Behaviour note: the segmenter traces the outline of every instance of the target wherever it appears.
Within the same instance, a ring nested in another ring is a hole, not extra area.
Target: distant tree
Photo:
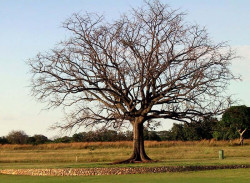
[[[27,142],[31,144],[37,145],[38,144],[43,144],[47,142],[51,142],[50,141],[46,136],[42,135],[35,135],[31,137],[29,137]]]
[[[116,137],[117,141],[121,141],[130,140],[130,138],[129,140],[124,132],[118,132],[117,135],[117,139]]]
[[[215,118],[208,117],[208,118],[201,119],[199,122],[193,123],[178,124],[174,123],[172,128],[171,128],[169,133],[167,133],[168,137],[168,140],[181,140],[185,141],[188,140],[192,140],[211,139],[213,136],[214,130],[216,127],[218,120]]]
[[[216,126],[218,122],[218,119],[216,118],[211,117],[208,117],[204,118],[198,123],[193,124],[194,128],[195,127],[198,134],[201,138],[202,139],[211,139],[213,138],[213,134],[215,130]]]
[[[12,131],[6,136],[6,140],[7,139],[9,143],[14,144],[26,144],[28,139],[28,135],[23,131]]]
[[[227,109],[223,115],[221,120],[219,121],[217,126],[217,130],[214,134],[215,138],[230,139],[238,138],[239,136],[240,142],[239,140],[240,145],[243,145],[244,137],[245,133],[250,129],[250,107],[244,106],[246,105],[242,105],[240,106],[233,106]]]
[[[4,137],[0,137],[0,144],[7,144],[8,143],[8,139],[7,141],[6,137],[2,136]]]
[[[117,141],[117,131],[104,129],[105,130],[102,130],[96,131],[97,137],[98,140],[96,141]]]
[[[213,133],[218,121],[217,120],[216,118],[207,117],[207,118],[202,119],[198,122],[196,123],[184,124],[183,128],[185,139],[186,140],[194,140],[209,139],[213,138]]]
[[[201,140],[202,138],[200,129],[195,125],[197,124],[192,123],[190,124],[184,124],[182,129],[183,131],[184,140],[190,141],[195,140]]]
[[[159,136],[162,141],[173,140],[171,131],[170,130],[168,131],[157,131],[158,136]]]
[[[98,138],[95,132],[96,131],[91,131],[87,132],[85,137],[85,141],[90,142],[94,142],[98,141]]]
[[[68,143],[72,142],[72,138],[67,136],[63,136],[65,137],[62,137],[54,139],[54,142],[57,143]]]
[[[100,130],[85,132],[83,132],[75,134],[72,136],[72,140],[75,142],[79,142],[100,141],[104,142],[105,141],[117,141],[126,140],[126,136],[125,134],[121,132],[117,133],[118,132],[114,130],[110,130],[104,129],[105,130]]]
[[[180,124],[174,123],[172,128],[171,129],[171,136],[172,140],[182,140],[182,141],[186,140],[183,128],[184,128],[184,124]]]
[[[86,141],[86,137],[85,139],[86,135],[86,132],[80,132],[82,133],[77,133],[72,136],[72,140],[75,142],[82,142]]]
[[[133,152],[130,158],[122,163],[128,162],[151,161],[145,152],[143,134],[144,124],[155,119],[170,119],[185,122],[199,121],[202,117],[220,114],[231,102],[230,98],[226,96],[225,90],[231,79],[236,79],[230,70],[229,66],[235,54],[226,43],[214,43],[209,37],[206,29],[197,25],[192,25],[184,20],[185,13],[174,10],[159,1],[146,1],[143,7],[132,10],[128,15],[124,15],[111,23],[107,23],[102,16],[94,14],[74,15],[63,24],[64,28],[70,31],[71,38],[64,41],[54,49],[44,54],[39,54],[29,62],[32,74],[32,93],[41,101],[47,101],[53,107],[63,106],[71,108],[72,113],[68,115],[65,124],[59,124],[55,126],[66,130],[75,127],[84,126],[89,127],[93,126],[105,128],[112,127],[118,129],[129,122],[133,128]]]
[[[157,141],[161,141],[161,139],[157,133],[157,132],[150,130],[150,131],[146,129],[144,129],[144,140]]]
[[[126,130],[128,131],[125,132],[126,140],[133,140],[133,131]]]

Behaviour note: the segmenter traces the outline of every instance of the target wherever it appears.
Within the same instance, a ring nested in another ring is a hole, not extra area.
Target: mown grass
[[[233,182],[242,183],[250,183],[250,169],[235,169],[233,170],[221,170],[201,171],[193,172],[171,173],[147,174],[126,175],[122,175],[116,176],[118,175],[102,176],[96,176],[82,177],[84,176],[76,177],[42,177],[20,176],[4,175],[0,175],[0,179],[1,183],[60,183],[86,183],[118,183],[116,182],[123,183],[131,182],[142,183],[163,183],[167,182],[182,183],[213,183],[217,182],[224,183],[235,183]]]
[[[81,167],[111,167],[108,163],[125,159],[129,157],[132,151],[132,142],[95,142],[90,143],[81,143],[59,144],[47,144],[35,146],[29,145],[0,145],[0,169],[9,168],[61,168],[70,167],[74,168]],[[241,147],[236,145],[237,141],[212,141],[198,141],[180,142],[176,141],[166,142],[146,142],[146,151],[151,158],[160,161],[156,163],[124,165],[111,165],[114,166],[165,166],[188,165],[211,165],[234,164],[250,164],[250,140],[246,140],[245,146]],[[222,149],[224,150],[225,158],[224,160],[218,160],[218,151]]]

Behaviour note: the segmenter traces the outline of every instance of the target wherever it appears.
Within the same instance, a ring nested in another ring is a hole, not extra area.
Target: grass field
[[[35,146],[29,145],[0,145],[0,169],[11,168],[49,168],[80,167],[107,167],[109,163],[114,161],[123,160],[129,157],[132,151],[132,142],[98,142],[94,143],[82,143],[60,144],[47,144]],[[114,166],[164,166],[187,165],[205,165],[238,164],[250,164],[250,140],[246,140],[246,145],[242,147],[235,144],[238,142],[222,141],[173,142],[146,142],[146,151],[151,158],[160,161],[156,163],[146,164],[118,165],[111,165]],[[224,150],[225,158],[224,160],[218,160],[218,151],[222,149]]]
[[[118,183],[116,182],[123,183],[127,182],[146,183],[164,183],[168,182],[181,183],[223,183],[250,183],[250,169],[235,169],[233,170],[220,170],[202,171],[194,172],[172,173],[148,174],[126,175],[95,176],[83,177],[38,177],[24,176],[20,176],[0,175],[0,182],[3,183],[61,183],[107,183],[105,182],[112,183]]]

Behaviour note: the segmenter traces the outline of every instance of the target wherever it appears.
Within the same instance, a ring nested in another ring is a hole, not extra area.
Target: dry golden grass
[[[105,148],[103,149],[110,148],[128,148],[132,147],[132,142],[130,141],[122,141],[118,142],[85,142],[63,143],[54,143],[35,145],[26,144],[22,145],[14,144],[9,144],[1,145],[0,143],[0,150],[47,150],[68,149],[100,149]],[[150,148],[160,148],[164,147],[181,146],[237,146],[239,143],[237,139],[236,140],[228,141],[217,141],[213,139],[212,140],[190,141],[159,141],[161,142],[153,141],[145,141],[145,147]],[[244,142],[245,145],[250,145],[250,139],[246,139]]]
[[[78,143],[71,143],[65,144],[61,143],[55,144],[46,144],[34,146],[30,145],[0,145],[0,168],[21,167],[28,165],[28,167],[47,167],[51,165],[53,167],[71,165],[80,167],[84,164],[95,163],[93,164],[112,162],[126,159],[132,154],[132,142],[125,141],[123,142],[100,142]],[[246,140],[244,146],[238,146],[238,141],[224,141],[204,140],[202,141],[190,141],[186,142],[176,141],[167,141],[163,142],[147,141],[145,143],[147,153],[152,159],[161,161],[165,165],[189,165],[212,164],[250,164],[250,140]],[[225,154],[225,159],[222,161],[218,159],[218,151],[223,149]],[[91,164],[86,166],[92,166]]]

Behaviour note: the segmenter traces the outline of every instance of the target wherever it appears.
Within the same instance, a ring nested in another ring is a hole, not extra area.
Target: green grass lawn
[[[129,182],[144,183],[164,183],[168,182],[181,183],[212,183],[250,183],[250,169],[231,169],[229,170],[221,170],[201,171],[193,172],[171,173],[147,174],[125,175],[96,176],[92,176],[66,177],[54,177],[20,176],[4,175],[0,175],[0,182],[3,183],[70,183],[100,183],[104,182],[113,183],[125,183]]]
[[[204,159],[183,159],[177,160],[161,161],[154,163],[147,163],[125,164],[120,164],[112,165],[108,164],[111,162],[93,162],[79,163],[71,162],[73,163],[67,162],[63,163],[63,162],[46,162],[26,163],[0,163],[0,169],[16,169],[37,168],[83,168],[104,167],[148,167],[169,166],[196,166],[217,165],[229,165],[246,164],[250,164],[250,157],[248,158],[227,158],[223,160],[219,160],[218,158]]]

